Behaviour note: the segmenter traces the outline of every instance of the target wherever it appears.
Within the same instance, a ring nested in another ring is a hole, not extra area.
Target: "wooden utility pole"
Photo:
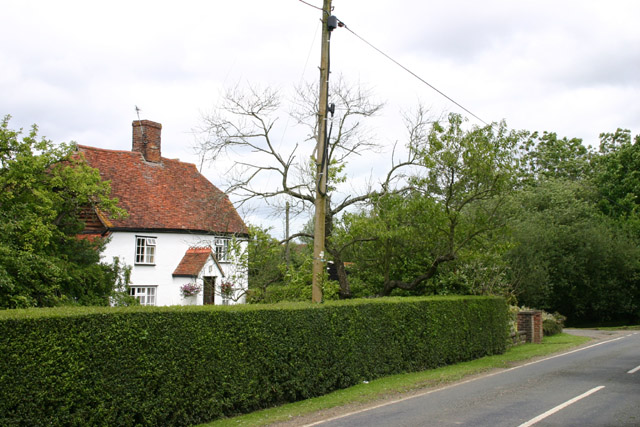
[[[322,15],[322,35],[318,115],[316,157],[316,173],[317,171],[315,206],[314,251],[312,285],[312,302],[317,303],[322,302],[322,286],[325,270],[325,225],[327,197],[326,198],[328,162],[326,145],[328,97],[330,33],[331,30],[328,25],[331,14],[331,0],[324,0]]]
[[[286,203],[285,230],[285,241],[286,239],[285,248],[285,258],[287,270],[289,269],[290,263],[290,243],[289,239],[290,233],[290,204],[288,200]]]

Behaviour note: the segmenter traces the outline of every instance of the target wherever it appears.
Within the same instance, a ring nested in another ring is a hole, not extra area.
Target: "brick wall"
[[[136,120],[132,122],[133,130],[133,134],[132,151],[134,151],[142,153],[146,161],[150,162],[159,163],[161,160],[161,134],[162,124],[146,120]]]
[[[537,310],[533,310],[531,311],[522,311],[518,313],[518,331],[524,331],[526,334],[526,342],[537,343],[541,343],[543,335],[542,318],[542,312]]]

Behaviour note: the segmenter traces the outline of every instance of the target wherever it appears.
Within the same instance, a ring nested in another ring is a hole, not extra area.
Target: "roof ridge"
[[[187,249],[187,253],[207,253],[212,252],[212,247],[210,246],[191,246]]]
[[[162,164],[146,162],[141,153],[131,151],[107,149],[88,146],[78,145],[78,156],[84,158],[88,165],[99,170],[102,179],[111,183],[111,196],[119,199],[119,206],[128,211],[129,215],[126,219],[113,220],[111,228],[170,230],[179,230],[186,232],[197,230],[209,233],[247,233],[246,226],[226,194],[217,187],[200,172],[195,164],[162,157]]]
[[[124,153],[140,155],[141,153],[128,150],[113,149],[109,149],[98,147],[89,146],[81,144],[77,144],[78,148],[94,150],[101,151],[116,153]]]
[[[103,148],[84,145],[80,144],[76,144],[77,148],[114,153],[122,153],[137,156],[141,156],[144,160],[144,156],[140,152],[128,150],[110,149]],[[177,158],[170,158],[161,156],[161,160],[164,161],[174,162],[192,166],[197,169],[196,163],[181,160]],[[145,159],[146,164],[147,163]]]

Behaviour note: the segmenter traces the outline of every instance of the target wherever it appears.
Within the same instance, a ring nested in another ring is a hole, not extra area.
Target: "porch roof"
[[[173,273],[173,277],[197,277],[205,266],[210,256],[211,257],[224,278],[224,273],[211,248],[212,247],[192,247],[188,249]]]

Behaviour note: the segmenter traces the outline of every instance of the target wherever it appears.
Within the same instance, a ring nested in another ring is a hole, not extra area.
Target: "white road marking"
[[[577,349],[542,359],[531,362],[508,369],[510,370],[517,369],[523,367],[535,364],[549,360],[578,352],[595,347],[612,342],[623,339],[634,334],[628,334],[623,336],[599,342],[585,347],[581,347]]]
[[[636,332],[624,336],[603,341],[587,346],[531,362],[491,373],[475,377],[470,379],[429,390],[407,397],[401,398],[358,410],[328,418],[304,425],[301,427],[312,427],[372,410],[404,401],[424,396],[430,394],[438,392],[482,379],[498,375],[528,366],[585,350],[622,339],[638,333]]]
[[[640,366],[636,366],[638,367],[632,369],[627,372],[629,374],[633,374],[638,371],[640,371]]]
[[[517,427],[529,427],[557,412],[582,399],[587,397],[592,394],[606,387],[604,386],[598,386],[574,398],[567,401],[536,417],[527,422],[524,423]]]

